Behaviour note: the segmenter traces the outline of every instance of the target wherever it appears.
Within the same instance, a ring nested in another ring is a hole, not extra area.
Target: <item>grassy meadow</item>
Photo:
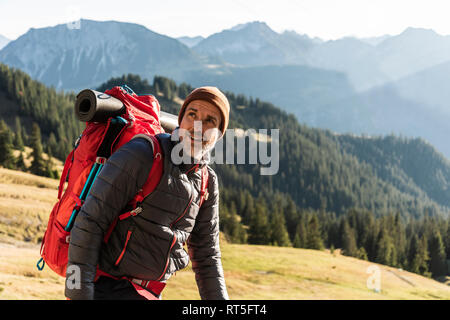
[[[450,299],[450,285],[401,270],[341,255],[337,249],[335,252],[265,246],[231,244],[221,237],[222,259],[230,299],[280,300],[323,299]],[[58,181],[16,171],[0,168],[0,299],[6,300],[17,299],[64,299],[64,279],[54,273],[47,267],[42,271],[37,270],[36,263],[39,258],[39,243],[47,224],[47,219],[56,199]],[[192,270],[189,266],[184,270],[178,272],[169,280],[162,299],[200,299]],[[367,283],[371,275],[368,271],[370,266],[377,266],[380,271],[380,292],[368,288]]]

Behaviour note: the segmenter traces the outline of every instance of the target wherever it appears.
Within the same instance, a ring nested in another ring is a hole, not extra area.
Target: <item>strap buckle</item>
[[[107,160],[105,157],[97,157],[95,162],[99,164],[104,165]]]
[[[135,216],[139,214],[143,211],[142,207],[136,207],[136,208],[130,211],[130,214],[133,216]]]
[[[128,278],[128,280],[142,287],[151,292],[151,293],[157,297],[160,296],[161,293],[165,287],[166,283],[164,282],[148,280],[143,280],[135,278]]]

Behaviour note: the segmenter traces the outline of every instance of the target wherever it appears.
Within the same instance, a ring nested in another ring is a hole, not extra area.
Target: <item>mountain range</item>
[[[442,36],[431,30],[416,28],[408,28],[399,35],[378,37],[366,39],[359,39],[352,37],[347,37],[336,40],[324,41],[317,38],[313,38],[290,31],[280,33],[274,32],[265,22],[252,22],[213,34],[192,48],[197,52],[221,57],[226,61],[239,66],[249,66],[297,64],[345,72],[349,77],[354,87],[359,91],[363,90],[413,74],[417,72],[450,60],[450,36]]]
[[[168,74],[175,77],[179,75],[180,70],[188,70],[192,68],[198,68],[200,59],[187,47],[175,39],[155,33],[138,24],[111,21],[103,22],[81,19],[79,28],[72,28],[65,24],[61,24],[54,27],[36,29],[32,28],[26,33],[10,43],[0,51],[0,60],[6,64],[22,70],[28,73],[35,79],[59,89],[80,89],[86,87],[93,87],[112,76],[116,76],[131,72],[148,75],[160,73]]]
[[[103,22],[81,19],[79,29],[63,24],[48,28],[32,29],[0,50],[0,62],[27,72],[31,77],[57,89],[78,90],[95,87],[110,78],[131,72],[149,80],[155,75],[168,76],[179,83],[186,82],[194,86],[215,85],[222,89],[266,100],[293,114],[303,123],[341,133],[383,135],[392,133],[424,138],[439,149],[445,156],[450,157],[450,145],[445,142],[450,133],[450,110],[448,103],[450,76],[450,37],[437,34],[433,30],[410,28],[398,35],[359,39],[350,37],[327,41],[290,31],[279,33],[272,30],[266,23],[257,21],[239,25],[207,37],[183,37],[176,39],[156,33],[141,25],[112,21]]]

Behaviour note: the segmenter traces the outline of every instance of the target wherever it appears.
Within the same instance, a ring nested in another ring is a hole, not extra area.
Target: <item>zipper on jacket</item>
[[[167,254],[166,263],[164,268],[161,274],[158,278],[157,281],[158,281],[163,277],[167,270],[168,265],[170,260],[170,254],[172,249],[175,244],[177,239],[175,233],[174,233],[172,242]],[[173,228],[176,223],[184,217],[192,202],[194,198],[194,194],[192,193],[190,197],[189,203],[188,203],[183,212],[177,219],[170,224],[170,228],[173,232]],[[192,192],[194,188],[193,189],[192,183],[190,183],[191,189]]]
[[[121,253],[117,259],[115,263],[115,267],[116,266],[119,264],[123,257],[126,251],[127,245],[129,241],[132,234],[132,230],[128,230],[124,247]]]
[[[175,244],[177,239],[175,233],[173,235],[173,239],[168,251],[166,262],[165,266],[161,274],[156,281],[159,281],[165,274],[166,273],[170,258],[170,254],[172,249]]]
[[[167,255],[166,262],[165,266],[161,274],[158,278],[157,281],[158,281],[163,277],[167,270],[168,265],[170,260],[170,254],[172,249],[175,244],[177,239],[174,231],[173,238],[173,239],[168,251]],[[176,223],[181,219],[184,217],[194,198],[193,193],[190,198],[189,202],[185,208],[183,212],[175,221],[170,224],[170,228],[173,232],[173,228]],[[192,189],[192,184],[191,187]]]
[[[173,229],[174,225],[181,219],[183,218],[186,213],[192,202],[194,197],[193,196],[192,194],[191,196],[188,204],[181,215],[174,221],[170,224],[170,228]]]

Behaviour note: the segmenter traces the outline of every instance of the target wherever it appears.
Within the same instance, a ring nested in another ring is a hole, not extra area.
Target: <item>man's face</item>
[[[189,141],[191,146],[191,154],[194,158],[198,158],[199,154],[197,153],[200,151],[204,152],[213,148],[217,140],[220,136],[220,132],[219,127],[221,123],[221,114],[217,107],[207,101],[199,100],[195,100],[190,102],[186,109],[180,124],[180,140],[189,139],[186,143]],[[199,151],[195,154],[195,150]]]

